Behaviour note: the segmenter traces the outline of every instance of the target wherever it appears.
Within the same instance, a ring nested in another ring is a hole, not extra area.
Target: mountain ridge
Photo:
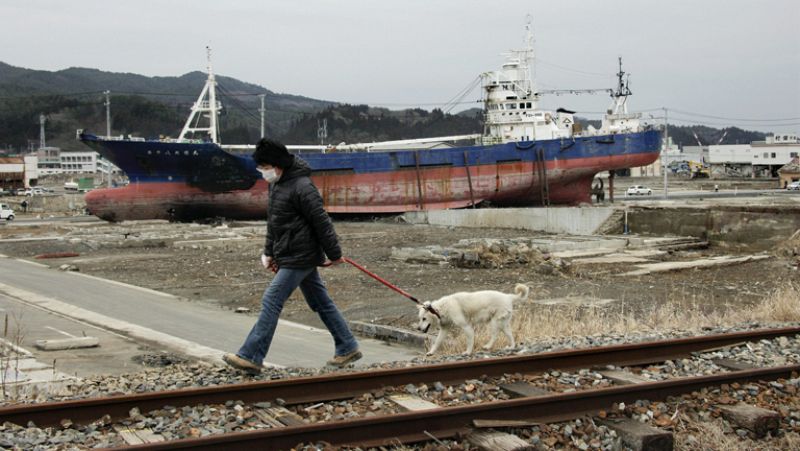
[[[208,75],[199,71],[191,71],[179,76],[148,76],[126,72],[109,72],[94,68],[74,67],[53,71],[23,68],[0,62],[0,148],[23,150],[39,140],[39,114],[47,115],[46,134],[47,143],[67,149],[83,149],[74,138],[76,128],[105,133],[105,91],[111,91],[112,134],[148,137],[177,136],[188,116],[190,108],[203,88]],[[272,91],[262,86],[217,74],[218,96],[224,102],[220,120],[222,141],[228,143],[253,143],[260,137],[259,94],[265,95],[266,111],[265,135],[295,144],[319,144],[317,129],[321,121],[328,120],[328,143],[409,139],[442,135],[479,133],[483,130],[480,108],[450,115],[438,109],[429,111],[418,108],[398,110],[362,105],[352,105]],[[765,134],[729,127],[722,129],[700,126],[670,126],[670,135],[678,145],[696,145],[695,132],[703,143],[733,143],[764,139]]]

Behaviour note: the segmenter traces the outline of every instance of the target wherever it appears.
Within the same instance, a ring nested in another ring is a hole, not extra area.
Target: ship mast
[[[196,102],[192,106],[190,115],[186,122],[177,141],[183,141],[187,139],[186,135],[205,131],[211,142],[219,144],[218,115],[222,107],[220,103],[216,100],[216,83],[211,61],[211,51],[210,47],[206,47],[208,64],[207,69],[208,73],[208,77],[204,87]],[[208,118],[208,126],[204,127],[200,126],[199,123],[203,117]]]
[[[623,71],[621,57],[618,57],[619,68],[619,72],[616,74],[618,78],[618,83],[616,91],[611,95],[614,99],[613,106],[613,114],[626,114],[628,113],[626,101],[628,96],[632,94],[628,86],[629,82],[625,75],[627,74]]]

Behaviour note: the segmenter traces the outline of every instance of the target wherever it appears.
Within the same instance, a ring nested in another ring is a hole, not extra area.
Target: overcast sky
[[[502,51],[522,47],[526,14],[532,15],[537,59],[537,81],[540,89],[598,88],[613,87],[618,55],[623,57],[624,69],[631,74],[629,106],[634,110],[669,108],[670,124],[700,123],[718,127],[733,125],[766,131],[800,132],[800,2],[796,0],[561,0],[557,1],[387,0],[327,0],[279,1],[237,0],[124,1],[100,0],[3,0],[0,4],[0,61],[16,66],[45,70],[58,70],[74,66],[155,76],[177,76],[195,70],[205,70],[205,45],[212,46],[214,71],[279,92],[350,103],[364,103],[397,109],[412,106],[430,108],[453,98],[482,72],[498,69],[503,62]],[[547,97],[541,105],[548,108],[567,107],[586,114],[605,110],[610,100],[604,95]],[[480,99],[477,89],[467,100]],[[660,111],[646,112],[661,117]]]

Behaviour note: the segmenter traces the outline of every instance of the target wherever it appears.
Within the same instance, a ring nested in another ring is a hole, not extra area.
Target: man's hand
[[[340,257],[339,259],[331,261],[332,260],[327,260],[320,266],[327,267],[332,266],[339,265],[345,262],[345,261],[344,257]]]
[[[272,257],[262,254],[261,258],[261,262],[265,269],[268,269],[275,273],[277,272],[279,268],[277,264]]]

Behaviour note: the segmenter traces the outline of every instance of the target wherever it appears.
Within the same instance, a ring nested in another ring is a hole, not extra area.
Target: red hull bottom
[[[324,175],[312,177],[321,194],[329,213],[398,213],[410,211],[463,208],[485,201],[500,206],[540,206],[543,182],[538,166],[526,161],[487,166],[428,168],[419,171],[407,170],[373,174]],[[134,183],[122,188],[100,189],[89,192],[86,196],[87,207],[92,214],[109,221],[144,219],[164,219],[189,220],[210,217],[224,217],[232,219],[262,219],[266,217],[268,186],[263,180],[250,189],[218,193],[210,193],[181,182],[162,182]],[[657,153],[638,154],[569,160],[548,161],[544,172],[549,194],[549,202],[555,204],[577,204],[591,201],[590,192],[592,180],[597,173],[606,170],[642,166],[653,162],[657,157]]]

